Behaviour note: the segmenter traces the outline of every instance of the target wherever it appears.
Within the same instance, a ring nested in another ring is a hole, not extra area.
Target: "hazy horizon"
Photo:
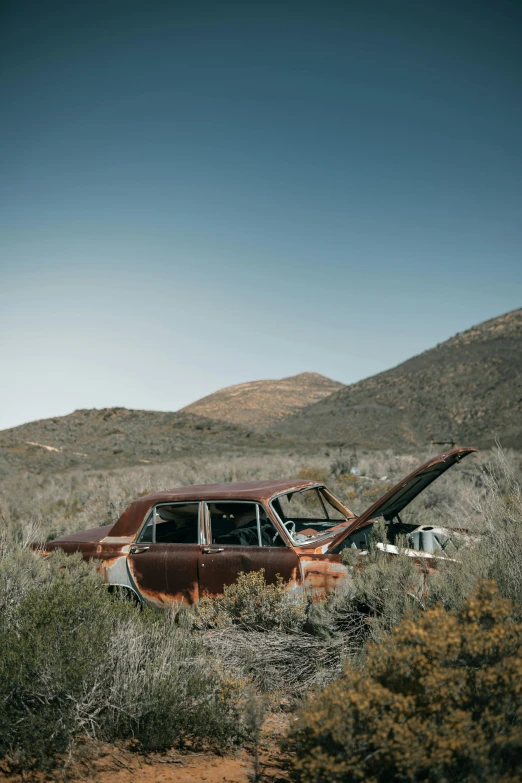
[[[510,2],[370,3],[264,3],[114,2],[64,3],[25,0],[4,3],[0,12],[0,98],[4,107],[0,151],[0,366],[2,373],[0,429],[85,408],[119,407],[174,411],[225,386],[312,371],[348,384],[390,368],[472,326],[519,307],[522,301],[522,160],[520,156],[522,57],[518,32],[522,25],[522,6]]]

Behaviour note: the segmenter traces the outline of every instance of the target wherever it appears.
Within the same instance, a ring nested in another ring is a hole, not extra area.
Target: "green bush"
[[[493,582],[483,582],[458,613],[447,613],[440,605],[427,611],[419,620],[405,619],[392,634],[369,646],[365,671],[346,669],[344,676],[307,702],[287,741],[293,754],[294,779],[303,783],[354,783],[359,780],[368,783],[431,781],[458,781],[491,783],[520,780],[522,776],[522,626],[517,620],[513,604],[500,596]]]
[[[302,596],[288,589],[281,576],[278,575],[276,584],[267,584],[264,575],[264,568],[257,572],[240,573],[236,582],[224,588],[224,594],[215,598],[203,597],[195,609],[196,624],[202,628],[223,628],[235,625],[247,629],[292,631],[302,627],[306,621],[307,600]]]
[[[89,716],[83,707],[86,698],[94,686],[98,671],[103,665],[108,641],[115,620],[125,608],[123,604],[108,606],[109,599],[106,590],[91,568],[80,566],[73,558],[70,569],[54,571],[61,558],[50,558],[50,567],[38,586],[19,593],[20,600],[0,616],[0,757],[8,754],[12,760],[24,764],[30,759],[37,763],[67,749],[76,732],[88,728]],[[15,557],[15,565],[22,566],[19,557]]]
[[[43,584],[51,578],[50,569],[42,557],[36,557],[33,552],[19,545],[13,545],[4,548],[0,547],[0,614],[5,620],[6,614],[10,612],[30,590],[34,589],[38,585]]]
[[[241,735],[240,706],[243,683],[228,676],[188,629],[178,626],[173,615],[136,610],[130,603],[113,598],[91,565],[56,552],[46,562],[33,553],[16,550],[2,556],[0,571],[0,640],[0,755],[14,769],[53,766],[58,755],[69,749],[80,733],[108,740],[135,738],[142,747],[156,749],[190,741],[209,741],[223,747]],[[22,571],[25,566],[35,579],[30,588]]]

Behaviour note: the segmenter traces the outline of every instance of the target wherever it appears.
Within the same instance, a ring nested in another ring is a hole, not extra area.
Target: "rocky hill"
[[[228,387],[205,397],[183,408],[184,412],[258,429],[264,429],[284,419],[299,410],[317,402],[345,386],[318,373],[306,372],[278,380],[261,380]]]
[[[185,413],[174,413],[110,408],[106,409],[78,410],[66,416],[37,421],[0,431],[0,479],[17,470],[27,470],[34,473],[58,471],[70,468],[105,469],[128,465],[163,462],[182,457],[219,455],[253,449],[266,451],[286,442],[282,435],[256,433],[238,425],[211,420]]]
[[[492,445],[497,437],[504,446],[522,448],[522,308],[480,324],[413,358],[392,369],[346,387],[276,424],[273,429],[288,436],[324,442],[329,441],[376,448],[408,449],[434,441],[454,440],[459,443],[484,447]]]

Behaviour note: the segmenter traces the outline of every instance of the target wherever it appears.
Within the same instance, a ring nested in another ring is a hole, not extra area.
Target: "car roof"
[[[188,500],[230,499],[253,500],[268,500],[276,494],[304,489],[319,485],[319,482],[300,479],[292,479],[290,480],[276,480],[220,483],[195,485],[176,488],[154,493],[146,497],[151,499],[154,503],[158,502]]]
[[[144,496],[133,502],[116,523],[111,531],[111,536],[117,536],[128,535],[136,531],[143,521],[145,513],[153,506],[159,503],[208,500],[237,500],[266,502],[276,495],[323,485],[319,482],[301,479],[277,480],[221,483],[195,485],[169,489]]]

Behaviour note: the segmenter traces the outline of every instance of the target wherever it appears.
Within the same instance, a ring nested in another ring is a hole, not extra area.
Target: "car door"
[[[262,505],[254,502],[238,501],[218,501],[206,502],[205,511],[209,544],[203,547],[199,561],[199,586],[200,594],[216,595],[222,593],[225,586],[234,583],[241,572],[246,573],[263,569],[267,583],[272,584],[277,581],[277,575],[281,575],[285,582],[293,581],[300,582],[299,560],[295,551],[284,542]]]
[[[161,607],[180,602],[192,604],[199,599],[198,565],[202,550],[201,511],[201,504],[197,502],[189,503],[158,503],[152,510],[135,543],[131,548],[128,558],[129,571],[139,593],[145,603]]]

